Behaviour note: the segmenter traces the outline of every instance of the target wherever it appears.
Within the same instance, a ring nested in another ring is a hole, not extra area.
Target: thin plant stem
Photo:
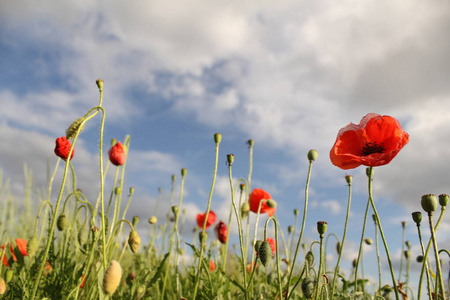
[[[370,204],[370,200],[368,200],[367,203],[365,211],[363,225],[360,242],[358,256],[356,260],[355,270],[354,277],[355,289],[355,293],[357,290],[358,269],[358,268],[360,260],[362,259],[363,244],[365,233],[366,226],[367,222],[367,218],[369,210]],[[363,286],[363,291],[364,289],[364,284]]]
[[[273,217],[269,217],[266,221],[264,229],[264,240],[267,240],[267,229],[269,221],[272,220],[274,224],[275,230],[275,235],[276,255],[276,265],[277,267],[278,285],[279,299],[283,299],[282,288],[281,281],[280,262],[279,255],[279,251],[278,244],[279,246],[278,235],[278,221]]]
[[[376,220],[377,219],[373,216],[375,235],[375,244],[377,261],[378,269],[378,291],[380,291],[382,286],[382,278],[381,265],[381,261],[379,249],[379,245],[378,228]]]
[[[442,270],[440,262],[438,250],[436,237],[432,219],[433,214],[432,212],[428,212],[429,228],[430,226],[431,236],[431,240],[433,245],[435,256],[437,272],[436,276],[437,276],[436,282],[438,287],[440,286],[440,290],[442,293],[442,298],[446,300],[445,293],[445,286],[443,281]],[[439,288],[435,290],[437,296],[439,293]]]

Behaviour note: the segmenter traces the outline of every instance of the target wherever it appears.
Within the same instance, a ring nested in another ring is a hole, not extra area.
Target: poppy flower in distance
[[[275,240],[271,238],[267,238],[268,243],[269,242],[272,252],[272,256],[274,256],[276,252],[276,244]]]
[[[210,263],[210,272],[213,272],[214,271],[216,267],[214,261],[211,260]]]
[[[22,256],[26,256],[28,255],[27,250],[27,241],[23,239],[19,238],[18,237],[15,241],[16,244],[18,249]],[[13,261],[17,261],[17,257],[15,255],[12,242],[9,244],[9,248]],[[4,254],[3,263],[4,265],[8,267],[10,267],[7,257]],[[0,248],[3,249],[5,249],[5,244],[3,244]]]
[[[211,225],[215,223],[217,218],[215,213],[211,210],[209,213],[205,229],[208,229]],[[202,214],[197,214],[196,218],[197,224],[199,228],[203,228],[206,216],[206,213]]]
[[[67,140],[65,136],[64,136],[56,139],[55,143],[56,145],[54,150],[55,154],[65,161],[67,160],[71,146],[71,142],[68,140]],[[70,160],[73,158],[74,154],[74,149],[71,154]]]
[[[118,166],[122,165],[125,163],[126,155],[124,148],[120,141],[119,140],[116,144],[109,149],[108,153],[110,161],[113,165]]]
[[[261,201],[264,200],[268,200],[272,199],[269,193],[268,193],[262,189],[259,189],[255,188],[250,195],[249,199],[250,209],[253,213],[258,213],[258,209]],[[276,210],[276,207],[272,207],[268,205],[267,201],[265,201],[261,204],[260,213],[267,213],[270,217],[271,215],[272,217]]]
[[[215,227],[215,234],[218,240],[222,243],[226,243],[227,239],[227,228],[226,224],[222,221],[220,221]]]
[[[352,169],[362,165],[371,167],[384,165],[388,164],[409,141],[409,134],[403,130],[399,122],[395,118],[388,116],[382,116],[374,113],[370,113],[363,117],[358,125],[351,123],[346,126],[339,131],[337,138],[330,152],[330,159],[333,164],[342,169]]]

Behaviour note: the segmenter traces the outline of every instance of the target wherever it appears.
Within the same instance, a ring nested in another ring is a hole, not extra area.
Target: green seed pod
[[[308,251],[305,256],[305,261],[307,264],[308,268],[312,267],[312,266],[314,262],[314,255],[312,251]]]
[[[119,286],[122,274],[122,269],[120,265],[117,261],[113,260],[112,260],[109,265],[105,272],[103,279],[103,290],[105,294],[110,295],[114,294],[118,286]]]
[[[148,222],[151,224],[156,224],[157,222],[157,217],[155,216],[153,216],[149,218]]]
[[[133,253],[137,253],[138,252],[141,241],[141,239],[137,232],[134,230],[133,229],[130,233],[128,241],[130,248]]]
[[[351,175],[346,175],[345,177],[346,181],[349,186],[352,184],[353,176]]]
[[[318,154],[317,150],[312,149],[308,151],[307,157],[310,162],[312,162],[316,160],[318,156]]]
[[[314,290],[315,282],[311,277],[307,277],[302,281],[301,286],[301,288],[305,298],[310,299],[312,298]]]
[[[5,277],[6,283],[9,283],[13,278],[14,274],[14,270],[12,269],[7,269],[5,273]]]
[[[119,186],[117,186],[114,191],[115,195],[120,195],[121,193],[121,187]]]
[[[368,238],[364,239],[364,242],[368,245],[372,245],[373,244],[373,240],[371,238]]]
[[[57,227],[59,231],[63,231],[66,227],[68,222],[67,217],[63,214],[62,214],[58,217],[57,222]]]
[[[27,245],[27,252],[30,257],[33,257],[36,253],[39,247],[39,241],[36,236],[32,236]]]
[[[320,236],[321,237],[323,237],[327,230],[327,224],[328,226],[327,222],[323,221],[319,221],[318,223],[317,221],[317,229]]]
[[[84,128],[84,124],[82,125],[81,125],[82,123],[85,118],[83,117],[81,117],[76,120],[67,128],[66,133],[66,139],[69,140],[75,137],[75,136],[78,131],[81,133]]]
[[[214,136],[214,140],[216,144],[220,144],[220,143],[222,139],[222,135],[219,133],[215,133]]]
[[[417,211],[412,213],[412,217],[414,221],[417,225],[421,225],[420,224],[422,220],[422,213],[419,211]]]
[[[277,206],[277,202],[275,200],[271,199],[270,199],[268,200],[267,201],[267,205],[272,208],[276,208]]]
[[[258,249],[258,256],[260,260],[264,267],[267,267],[269,260],[272,256],[272,251],[269,242],[266,240],[264,240],[261,244]]]
[[[6,284],[5,280],[1,277],[0,278],[0,295],[1,295],[5,294],[6,290]]]
[[[171,208],[174,215],[177,215],[178,211],[178,207],[176,206],[172,206]]]
[[[254,144],[254,140],[253,139],[249,139],[247,142],[247,144],[248,144],[250,148],[252,148]]]
[[[436,210],[438,205],[438,201],[437,197],[433,194],[426,194],[428,195],[423,195],[421,199],[421,205],[424,211],[425,211],[430,214]]]
[[[100,91],[104,90],[103,89],[104,81],[101,79],[97,79],[96,82],[96,84]]]
[[[449,201],[449,195],[445,194],[441,194],[437,197],[439,198],[439,203],[442,207],[446,207],[448,205]]]
[[[187,175],[187,169],[186,168],[182,168],[181,171],[181,176],[184,177]]]
[[[234,154],[228,154],[227,157],[227,162],[230,167],[233,163],[234,161]]]

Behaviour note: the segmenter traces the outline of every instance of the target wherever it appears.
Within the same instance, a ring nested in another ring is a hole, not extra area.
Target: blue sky
[[[37,4],[26,1],[1,1],[0,6],[0,121],[0,166],[17,191],[23,183],[22,165],[25,161],[33,171],[36,185],[44,185],[47,158],[56,161],[53,151],[55,138],[62,136],[69,124],[97,104],[98,96],[95,79],[104,79],[104,107],[106,111],[105,139],[132,137],[125,185],[137,188],[128,216],[138,215],[145,220],[153,213],[158,186],[168,193],[172,173],[178,176],[182,167],[188,168],[184,206],[188,210],[186,228],[193,228],[195,214],[205,210],[214,162],[213,133],[222,132],[218,178],[212,206],[221,220],[227,218],[230,200],[225,154],[235,154],[234,178],[247,177],[248,165],[247,139],[255,140],[253,186],[266,189],[278,203],[277,214],[283,228],[294,223],[293,209],[303,207],[303,193],[307,167],[306,155],[309,149],[316,148],[320,154],[313,171],[307,233],[311,239],[315,238],[315,222],[322,220],[329,222],[329,231],[341,236],[347,197],[344,175],[354,175],[354,191],[348,249],[346,253],[347,266],[354,257],[367,195],[364,168],[344,171],[333,166],[327,156],[339,129],[351,122],[356,123],[369,112],[390,115],[398,119],[411,138],[410,142],[389,165],[377,168],[374,185],[376,202],[395,258],[400,256],[401,221],[408,221],[407,237],[414,245],[413,258],[418,254],[418,242],[409,213],[420,209],[420,196],[429,193],[448,193],[447,159],[450,155],[450,87],[448,83],[450,72],[450,8],[448,2],[394,1],[309,1],[257,2],[149,1],[145,2],[99,1],[67,1],[63,3],[44,0]],[[79,174],[79,185],[87,194],[96,195],[98,172],[96,168],[99,120],[89,123],[79,141],[73,162]],[[448,237],[441,235],[441,248],[449,245]],[[450,226],[447,221],[441,227],[444,233]],[[367,235],[373,237],[373,227]]]

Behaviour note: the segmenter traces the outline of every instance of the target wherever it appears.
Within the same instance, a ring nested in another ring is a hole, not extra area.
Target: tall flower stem
[[[437,286],[439,287],[440,285],[440,290],[442,294],[442,298],[446,300],[445,293],[445,286],[443,281],[442,270],[439,257],[439,250],[438,250],[436,237],[432,219],[433,214],[432,212],[428,212],[428,217],[429,225],[431,233],[431,240],[432,242],[435,255],[436,264],[437,272],[436,277],[437,277],[436,281],[438,282]],[[438,287],[435,291],[437,295],[439,292],[439,288]]]
[[[300,246],[304,231],[306,220],[307,210],[308,206],[309,188],[310,181],[312,170],[312,165],[314,160],[310,160],[308,170],[306,183],[305,188],[305,197],[303,214],[301,231],[297,243],[294,255],[292,260],[291,267],[288,277],[286,291],[287,298],[288,300],[291,296],[289,292],[291,279],[294,269]]]
[[[206,243],[206,236],[205,232],[206,230],[207,221],[209,216],[211,203],[216,179],[218,162],[219,150],[219,146],[222,137],[220,133],[216,133],[214,136],[215,144],[215,161],[212,182],[211,187],[208,199],[207,208],[205,215],[205,218],[203,226],[201,235],[205,238],[202,239],[201,244],[200,254],[198,262],[196,278],[195,279],[193,295],[192,299],[195,300],[196,298],[198,288],[199,284],[202,267],[201,267],[204,251],[203,243]]]
[[[369,179],[368,180],[369,200],[371,204],[376,220],[380,233],[385,249],[388,262],[392,279],[392,282],[395,293],[396,299],[399,300],[399,293],[396,286],[396,280],[395,275],[393,269],[392,262],[390,256],[388,247],[384,234],[379,217],[379,216],[374,203],[372,193],[373,169],[373,167],[369,167],[368,171],[368,175]]]
[[[346,176],[346,180],[348,185],[348,198],[346,215],[344,229],[342,240],[339,246],[339,250],[338,257],[334,272],[333,278],[331,295],[331,299],[334,299],[334,294],[337,275],[338,269],[339,271],[339,266],[342,255],[342,250],[344,246],[346,236],[349,217],[351,204],[352,194],[352,177],[350,176]]]
[[[278,283],[278,287],[279,299],[283,299],[282,287],[281,282],[280,262],[279,255],[279,249],[278,244],[279,246],[278,235],[278,221],[273,217],[269,217],[266,221],[264,229],[264,240],[267,240],[267,229],[269,221],[272,220],[274,224],[275,230],[275,235],[276,255],[276,263],[277,269]],[[244,273],[245,275],[245,271],[244,269]]]
[[[379,245],[378,228],[376,219],[374,215],[372,215],[374,223],[375,233],[375,244],[377,261],[378,269],[378,291],[380,291],[382,287],[382,281],[381,262],[379,249]]]

